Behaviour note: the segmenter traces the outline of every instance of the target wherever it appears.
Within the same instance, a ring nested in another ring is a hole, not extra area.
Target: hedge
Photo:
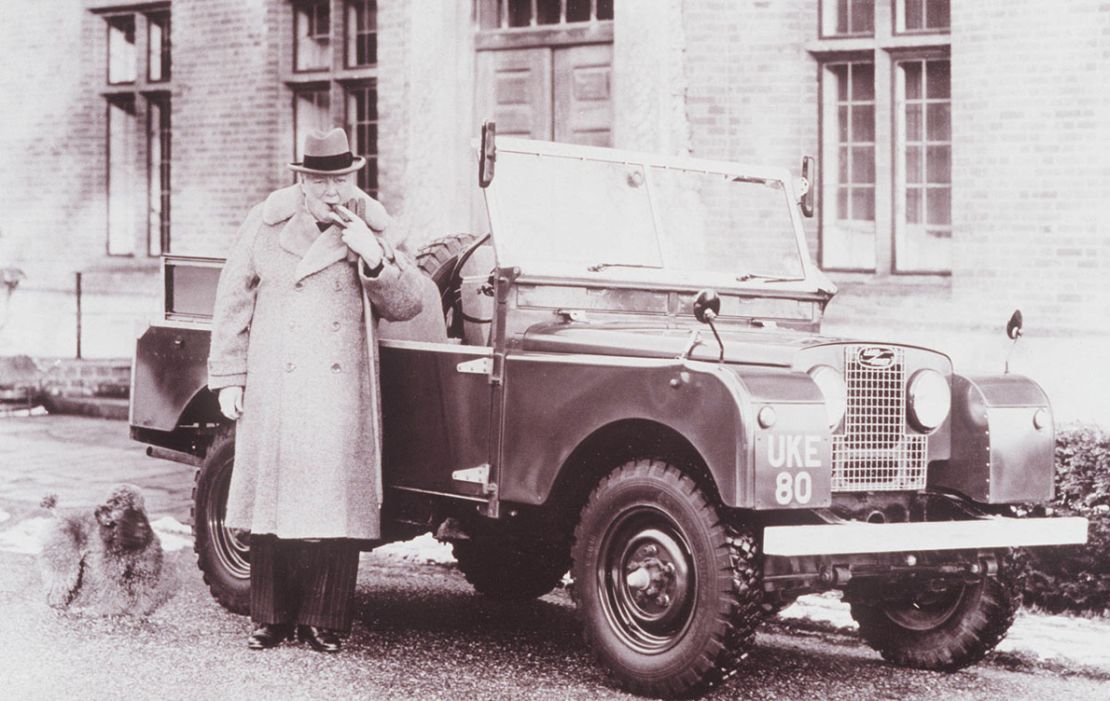
[[[1018,554],[1018,562],[1022,570],[1024,604],[1054,613],[1067,611],[1088,614],[1110,614],[1110,435],[1095,427],[1084,426],[1058,431],[1055,452],[1055,498],[1051,505],[1055,516],[1084,516],[1090,520],[1089,536],[1087,545],[1029,549]]]

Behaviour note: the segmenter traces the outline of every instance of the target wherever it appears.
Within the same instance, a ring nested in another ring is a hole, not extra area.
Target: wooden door
[[[611,83],[612,44],[596,44],[553,49],[554,117],[554,140],[560,142],[600,146],[611,146],[612,116]]]

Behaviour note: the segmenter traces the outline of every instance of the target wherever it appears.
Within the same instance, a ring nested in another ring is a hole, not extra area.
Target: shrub
[[[1085,426],[1060,431],[1057,435],[1055,454],[1055,498],[1051,505],[1057,516],[1084,516],[1090,520],[1089,536],[1087,545],[1052,548],[1035,548],[1019,553],[1018,561],[1024,571],[1024,603],[1054,612],[1110,613],[1110,437],[1098,428]]]

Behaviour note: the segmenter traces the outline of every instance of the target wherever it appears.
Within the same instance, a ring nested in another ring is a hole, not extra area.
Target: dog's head
[[[140,550],[148,546],[154,538],[145,510],[143,497],[135,486],[123,484],[114,488],[106,501],[95,509],[94,514],[99,527],[100,536],[107,549],[113,551]]]

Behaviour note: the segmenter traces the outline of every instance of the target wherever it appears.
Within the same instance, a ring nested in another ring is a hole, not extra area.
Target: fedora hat
[[[347,136],[342,128],[335,128],[327,132],[315,130],[305,136],[302,162],[289,163],[289,169],[297,172],[314,174],[337,175],[354,172],[365,166],[366,159],[351,152]]]

